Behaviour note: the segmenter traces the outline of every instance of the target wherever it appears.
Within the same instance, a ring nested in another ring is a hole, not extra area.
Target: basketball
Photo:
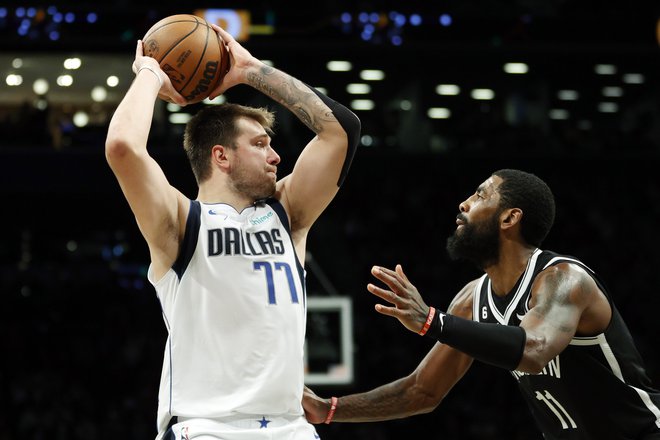
[[[158,21],[147,31],[142,40],[145,55],[156,59],[163,70],[169,77],[175,89],[190,103],[197,103],[208,97],[211,92],[215,89],[229,69],[230,62],[228,52],[224,43],[220,37],[207,21],[195,15],[183,14],[169,16]]]

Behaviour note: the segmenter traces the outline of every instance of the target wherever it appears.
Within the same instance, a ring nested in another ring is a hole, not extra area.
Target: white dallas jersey
[[[227,204],[208,204],[192,201],[179,257],[163,278],[154,283],[150,269],[148,276],[162,305],[164,319],[168,332],[160,387],[158,416],[159,438],[163,435],[171,416],[214,418],[244,414],[303,415],[301,402],[304,383],[304,345],[306,318],[305,275],[295,252],[290,234],[288,217],[279,201],[270,199],[238,212]]]

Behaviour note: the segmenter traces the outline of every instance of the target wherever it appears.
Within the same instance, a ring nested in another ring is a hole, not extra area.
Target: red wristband
[[[422,336],[426,334],[433,321],[433,319],[435,315],[436,310],[434,307],[430,307],[429,310],[426,321],[423,326],[421,330],[417,333]]]
[[[331,396],[331,405],[325,420],[324,423],[326,424],[330,424],[337,408],[338,398],[333,396],[332,398]]]

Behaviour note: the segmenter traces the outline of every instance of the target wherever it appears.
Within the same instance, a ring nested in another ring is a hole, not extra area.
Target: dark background
[[[314,59],[339,54],[359,62],[371,61],[389,72],[384,86],[374,92],[377,109],[359,113],[365,133],[377,141],[359,149],[344,186],[309,235],[308,250],[336,289],[353,300],[356,379],[351,385],[313,387],[323,397],[363,391],[410,373],[433,344],[372,310],[376,300],[366,289],[372,264],[392,267],[399,262],[428,302],[445,309],[456,291],[480,273],[467,264],[448,261],[444,248],[446,237],[452,233],[459,203],[498,168],[519,168],[539,175],[553,188],[557,201],[557,220],[543,247],[578,257],[603,276],[646,361],[653,384],[660,384],[657,270],[659,266],[657,224],[660,217],[660,145],[657,79],[660,69],[656,24],[660,7],[631,1],[605,5],[590,1],[443,2],[419,8],[427,16],[447,9],[456,19],[450,29],[404,29],[402,46],[392,45],[384,28],[381,41],[361,42],[358,31],[341,32],[334,21],[340,11],[414,9],[413,3],[364,2],[343,6],[325,1],[296,7],[264,2],[226,5],[222,7],[250,7],[256,20],[275,13],[278,32],[244,43],[251,52],[276,59],[283,69],[308,82],[328,81]],[[103,155],[104,127],[71,133],[67,149],[53,149],[44,126],[30,119],[23,125],[5,119],[0,134],[0,187],[3,237],[0,241],[0,440],[154,438],[158,383],[166,334],[155,293],[147,281],[148,250]],[[318,431],[325,440],[345,438],[400,439],[428,436],[446,439],[541,439],[509,373],[476,363],[434,413],[391,422],[319,425]],[[1,49],[24,52],[93,50],[132,55],[133,40],[115,30],[123,26],[139,36],[156,18],[181,11],[167,1],[153,7],[120,2],[105,8],[97,29],[69,29],[59,43],[14,37],[11,21],[0,20]],[[486,104],[467,101],[457,106],[450,121],[429,121],[422,112],[411,115],[396,110],[396,100],[409,89],[415,107],[431,99],[424,85],[445,80],[487,84],[506,97]],[[281,175],[287,174],[310,132],[300,123],[250,89],[238,87],[226,93],[229,101],[271,105],[281,122],[272,143],[282,156]],[[153,153],[174,185],[194,199],[196,188],[175,127],[153,126]],[[590,69],[599,61],[644,74],[645,84],[626,90],[614,115],[593,111],[600,88]],[[550,91],[567,83],[583,92],[568,120],[554,121],[535,111],[554,107]],[[537,68],[523,79],[500,78],[495,67],[512,58],[524,59]],[[308,295],[330,295],[319,279],[308,270]],[[338,90],[329,96],[346,103],[350,100]],[[517,116],[511,116],[511,100],[519,103]],[[78,2],[74,8],[93,7]]]

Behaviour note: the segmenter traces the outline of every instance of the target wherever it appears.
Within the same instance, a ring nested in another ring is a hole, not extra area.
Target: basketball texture
[[[149,56],[157,60],[163,70],[169,77],[175,89],[184,96],[188,103],[197,103],[208,97],[220,82],[229,69],[229,55],[223,41],[207,21],[194,15],[184,14],[176,14],[162,19],[153,25],[146,33],[143,38],[144,55]]]

